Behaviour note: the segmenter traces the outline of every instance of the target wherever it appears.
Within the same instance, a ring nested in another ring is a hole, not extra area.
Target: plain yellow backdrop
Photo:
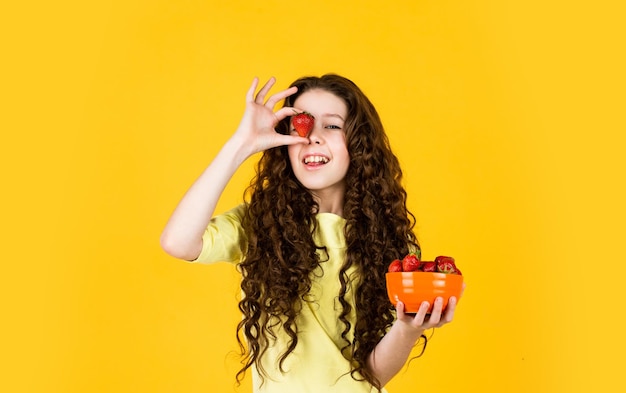
[[[250,384],[235,388],[238,277],[231,265],[195,266],[170,258],[159,248],[159,234],[175,204],[237,126],[244,104],[245,91],[254,77],[277,76],[279,89],[304,74],[341,73],[358,83],[378,108],[401,163],[425,258],[448,253],[456,258],[469,284],[453,324],[436,331],[423,358],[415,360],[387,386],[391,392],[425,391],[546,392],[624,391],[622,359],[626,344],[621,314],[624,307],[624,173],[625,111],[624,10],[618,1],[575,2],[450,0],[373,2],[323,0],[316,2],[263,1],[121,0],[86,2],[64,0],[15,2],[0,7],[1,93],[0,119],[2,184],[0,390],[4,392],[247,392]],[[253,173],[253,159],[235,175],[218,206],[221,211],[241,201],[243,190]]]

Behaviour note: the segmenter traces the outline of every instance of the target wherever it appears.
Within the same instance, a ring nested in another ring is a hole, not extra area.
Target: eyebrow
[[[321,115],[323,116],[321,117],[334,117],[338,118],[343,121],[345,122],[345,120],[341,115],[333,113],[326,113]]]

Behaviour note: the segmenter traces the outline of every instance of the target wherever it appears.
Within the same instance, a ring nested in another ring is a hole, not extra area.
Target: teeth
[[[325,157],[321,156],[309,156],[305,158],[304,162],[305,164],[312,163],[327,163],[328,161],[329,160]]]

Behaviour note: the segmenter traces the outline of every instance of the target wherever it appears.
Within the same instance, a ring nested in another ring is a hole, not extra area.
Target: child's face
[[[296,177],[305,187],[311,190],[321,198],[338,198],[342,200],[345,189],[344,178],[349,167],[350,159],[347,147],[344,126],[347,115],[347,107],[344,101],[335,95],[324,90],[314,89],[301,94],[293,104],[294,108],[311,113],[315,118],[315,125],[308,137],[311,143],[292,145],[288,146],[289,158]],[[293,127],[292,134],[297,134]]]

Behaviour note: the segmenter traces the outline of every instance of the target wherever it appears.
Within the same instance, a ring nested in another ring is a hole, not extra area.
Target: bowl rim
[[[463,277],[463,275],[459,274],[454,274],[439,272],[430,272],[416,271],[413,271],[409,272],[386,272],[385,274],[386,276],[393,275],[401,274],[404,275],[425,274],[431,275],[440,278],[451,276]]]

